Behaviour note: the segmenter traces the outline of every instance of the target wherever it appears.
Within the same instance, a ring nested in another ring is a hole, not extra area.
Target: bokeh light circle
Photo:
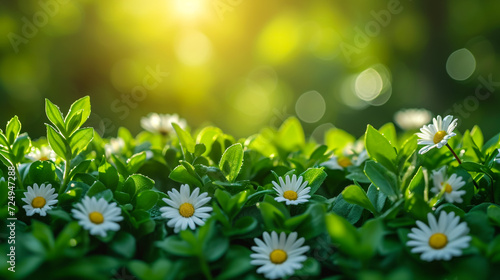
[[[355,83],[355,91],[357,96],[361,99],[365,101],[370,101],[376,98],[381,92],[383,88],[383,83],[382,78],[376,70],[372,68],[368,68],[357,76]]]
[[[455,80],[462,81],[468,79],[474,72],[476,68],[476,60],[473,54],[466,48],[461,49],[457,50],[450,55],[446,63],[446,70],[449,76]]]
[[[319,121],[323,116],[326,110],[326,103],[323,97],[319,92],[315,91],[308,91],[310,92],[303,93],[298,99],[295,106],[295,110],[298,117],[303,121],[309,123],[313,123]]]

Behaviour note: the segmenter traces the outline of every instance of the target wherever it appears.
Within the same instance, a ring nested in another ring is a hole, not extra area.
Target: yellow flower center
[[[192,204],[188,203],[182,203],[184,204],[180,205],[179,210],[180,215],[186,218],[192,217],[195,211],[195,210]]]
[[[33,199],[31,204],[33,208],[41,208],[45,206],[46,202],[46,200],[42,197],[38,196]]]
[[[274,249],[270,254],[270,261],[275,264],[280,264],[286,261],[287,259],[287,253],[284,251],[280,249]]]
[[[436,144],[442,141],[445,136],[447,135],[446,131],[439,131],[434,135],[433,142]]]
[[[92,212],[89,214],[89,218],[91,222],[95,224],[99,224],[103,223],[104,219],[103,215],[99,212]]]
[[[42,158],[41,156],[39,160],[42,161],[46,161],[50,159],[46,156],[42,156]]]
[[[451,193],[453,189],[452,188],[450,184],[448,183],[446,183],[446,185],[444,187],[445,192],[447,193]]]
[[[337,160],[339,165],[344,168],[345,168],[352,165],[352,164],[351,160],[347,157],[342,157]]]
[[[441,233],[434,233],[429,239],[429,246],[433,248],[434,249],[441,249],[446,246],[447,242],[448,244],[447,236]]]
[[[296,200],[298,197],[297,193],[295,191],[289,190],[284,192],[283,197],[289,200]]]

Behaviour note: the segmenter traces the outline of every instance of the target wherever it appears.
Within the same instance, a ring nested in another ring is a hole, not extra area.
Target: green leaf
[[[191,186],[202,187],[202,183],[197,177],[192,175],[183,165],[179,165],[170,173],[169,178],[177,182],[187,184]]]
[[[340,250],[348,254],[352,254],[358,251],[358,247],[361,240],[359,234],[354,226],[349,223],[346,219],[333,213],[326,214],[326,227],[329,234],[334,244],[338,244]]]
[[[368,210],[374,214],[375,215],[377,215],[377,211],[369,199],[367,195],[364,190],[360,187],[356,185],[351,185],[347,187],[346,187],[342,193],[343,198],[348,202],[354,204],[358,205]]]
[[[183,152],[185,157],[188,152],[190,153],[194,153],[195,149],[195,143],[191,135],[186,131],[181,128],[178,124],[174,123],[172,123],[180,142]]]
[[[499,207],[495,205],[490,205],[487,210],[487,214],[489,219],[498,227],[500,227],[500,207]]]
[[[106,187],[101,181],[95,181],[94,183],[89,189],[86,195],[90,197],[92,197],[108,189]]]
[[[345,148],[349,143],[353,143],[356,139],[352,135],[341,129],[336,128],[332,128],[325,133],[325,144],[328,146],[329,150],[341,150]]]
[[[134,236],[129,233],[123,231],[119,231],[114,237],[112,241],[109,245],[110,249],[114,252],[118,254],[120,256],[128,259],[132,258],[135,254],[136,248],[136,241],[134,237]]]
[[[48,118],[55,126],[57,128],[63,133],[65,134],[66,133],[65,126],[62,114],[59,108],[48,99],[46,97],[45,102],[45,108],[46,114]]]
[[[236,143],[228,148],[226,150],[222,156],[221,161],[220,159],[219,167],[223,173],[230,182],[234,182],[240,170],[243,163],[243,148],[240,143]]]
[[[31,145],[31,141],[27,133],[23,133],[15,139],[15,140],[12,147],[12,153],[14,157],[15,162],[21,162],[26,154],[29,153]]]
[[[56,173],[56,168],[54,164],[50,161],[38,161],[32,163],[29,168],[28,177],[27,183],[30,185],[35,183],[41,184],[47,182],[53,184],[60,181],[59,180]]]
[[[250,256],[252,252],[249,249],[239,245],[232,245],[229,249],[224,259],[224,268],[221,272],[217,277],[216,280],[222,280],[245,279],[249,278],[242,278],[255,268],[254,266],[250,264],[251,260],[252,260]]]
[[[159,196],[157,192],[152,190],[147,190],[138,194],[136,198],[136,202],[135,209],[139,209],[147,211],[151,209],[158,202]]]
[[[71,134],[81,127],[81,119],[82,121],[83,110],[79,110],[79,111],[72,115],[72,117],[68,120],[66,122],[66,127],[65,132],[66,130],[66,136],[73,135]]]
[[[53,234],[49,226],[43,223],[33,219],[32,224],[32,228],[33,228],[32,232],[33,236],[34,236],[44,245],[45,249],[49,251],[53,249],[55,243],[54,239]]]
[[[284,228],[284,223],[286,219],[285,215],[275,206],[272,204],[268,202],[261,202],[258,206],[264,221],[264,223],[267,229],[272,230],[279,230],[283,228]]]
[[[397,155],[396,151],[393,145],[389,142],[385,136],[375,129],[369,124],[366,131],[365,146],[370,158],[382,164],[387,168],[392,171],[396,171],[395,162],[396,164]]]
[[[123,187],[123,192],[129,193],[128,194],[132,197],[136,196],[134,195],[142,191],[152,189],[154,186],[155,182],[151,179],[143,175],[137,174],[133,174],[135,175],[132,175],[127,178]]]
[[[152,265],[148,266],[148,264],[144,262],[137,260],[133,260],[129,262],[127,266],[132,273],[138,277],[138,279],[159,280],[165,280],[178,279],[177,270],[169,259],[160,258],[155,261]],[[136,278],[132,277],[134,279]]]
[[[305,144],[305,139],[304,132],[299,120],[294,117],[290,117],[282,124],[278,131],[276,135],[276,145],[280,147],[284,150],[288,152],[292,152],[301,149]]]
[[[390,122],[385,124],[379,129],[379,131],[389,142],[393,147],[397,146],[397,136],[395,127],[393,123]]]
[[[204,144],[206,148],[206,151],[202,154],[204,155],[208,155],[211,151],[213,143],[215,142],[218,136],[223,134],[222,130],[216,127],[209,126],[202,129],[199,133],[196,140],[198,144],[199,143]]]
[[[129,174],[131,174],[135,173],[143,166],[146,161],[147,156],[145,151],[138,153],[133,155],[132,157],[127,160],[127,169]]]
[[[116,190],[118,184],[119,178],[116,168],[107,162],[103,156],[100,166],[98,167],[99,177],[98,177],[100,182],[101,181],[105,186],[113,191]]]
[[[474,142],[480,150],[483,147],[484,139],[481,129],[480,130],[479,126],[475,125],[472,129],[470,133],[471,136]]]
[[[363,225],[359,231],[361,239],[360,250],[362,251],[360,257],[363,259],[367,260],[371,258],[375,255],[377,249],[382,242],[384,235],[384,228],[382,220],[378,219],[373,219],[368,221]]]
[[[398,194],[397,183],[397,179],[395,174],[380,164],[370,160],[365,163],[365,167],[364,171],[365,173],[372,183],[388,196],[393,202],[397,198]]]
[[[70,173],[69,178],[73,178],[76,174],[81,173],[85,173],[86,171],[90,166],[90,164],[94,161],[92,160],[83,160],[74,167],[71,169]]]
[[[92,140],[93,138],[94,132],[93,128],[82,128],[73,133],[69,140],[69,144],[71,148],[72,155],[75,156],[77,155],[84,150]]]
[[[155,244],[158,248],[162,249],[167,252],[176,256],[188,257],[197,255],[196,254],[196,252],[193,247],[189,243],[184,240],[181,239],[179,235],[173,235],[161,241],[156,241]]]
[[[321,168],[309,168],[301,174],[299,175],[304,177],[304,181],[308,181],[308,186],[311,187],[311,191],[310,191],[309,195],[313,195],[320,187],[326,178],[327,176],[326,172]]]
[[[418,171],[416,173],[410,182],[410,183],[407,189],[406,194],[407,197],[411,196],[412,194],[416,194],[422,197],[424,197],[424,193],[426,185],[425,182],[423,168],[419,167]]]
[[[66,161],[70,159],[70,152],[66,144],[66,141],[63,135],[62,135],[58,132],[51,126],[47,124],[46,123],[47,129],[47,139],[50,146],[55,153]]]
[[[5,135],[7,139],[10,144],[13,144],[15,139],[17,138],[20,132],[21,128],[21,124],[17,116],[14,116],[7,124],[6,128]]]
[[[383,210],[387,197],[384,193],[379,190],[375,185],[371,184],[370,185],[368,189],[367,194],[367,195],[371,202],[374,206],[377,211],[380,212]]]
[[[79,125],[76,127],[81,127],[89,117],[91,113],[91,108],[90,99],[89,95],[79,99],[72,104],[67,115],[65,119],[66,126],[67,126],[69,121],[81,110],[82,110],[82,114]]]
[[[59,234],[55,242],[54,250],[53,251],[55,255],[58,254],[70,246],[70,240],[74,238],[80,232],[81,228],[78,222],[74,221],[69,223],[64,227],[64,228]]]
[[[343,198],[342,194],[339,194],[335,199],[335,201],[331,210],[331,211],[340,216],[341,216],[346,219],[349,223],[353,224],[357,223],[360,219],[362,215],[363,209],[361,206],[354,204],[349,203]]]

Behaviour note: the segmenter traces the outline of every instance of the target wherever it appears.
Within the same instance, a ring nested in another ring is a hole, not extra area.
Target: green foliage
[[[480,280],[495,275],[494,266],[500,262],[500,239],[496,236],[500,228],[500,171],[497,160],[500,143],[498,135],[487,141],[478,126],[448,142],[464,161],[460,166],[447,149],[434,149],[423,155],[417,155],[417,136],[407,134],[399,135],[392,123],[385,124],[378,130],[369,125],[364,135],[357,138],[338,128],[325,132],[325,146],[306,139],[300,123],[296,118],[287,119],[279,128],[263,128],[260,133],[237,141],[217,127],[206,127],[196,131],[172,123],[175,133],[166,136],[143,132],[134,137],[126,128],[120,128],[116,139],[124,142],[120,149],[109,153],[110,139],[100,137],[90,128],[81,128],[90,114],[90,100],[86,97],[74,102],[65,117],[56,105],[46,99],[47,138],[32,142],[26,133],[21,133],[21,123],[17,117],[12,118],[0,136],[1,181],[0,186],[1,217],[9,217],[7,204],[14,193],[16,206],[13,211],[18,219],[19,253],[19,278],[33,278],[42,273],[54,279],[68,279],[84,275],[94,279],[109,279],[116,273],[144,279],[263,279],[251,263],[255,237],[260,238],[264,232],[296,232],[310,247],[302,268],[295,271],[295,277],[310,279],[438,279],[478,270]],[[418,219],[426,224],[428,212],[436,214],[442,211],[453,212],[469,225],[472,241],[461,257],[447,262],[424,262],[406,246],[409,232]],[[177,232],[166,223],[171,219],[162,214],[167,205],[168,191],[179,188],[183,184],[189,184],[191,191],[198,187],[200,193],[207,193],[211,199],[204,207],[212,207],[202,226]],[[95,236],[80,225],[71,211],[84,196],[100,198],[117,205],[123,218],[118,231],[109,230],[106,237]],[[24,197],[25,187],[50,183],[58,192],[57,203],[44,215],[26,216]],[[272,183],[293,175],[301,176],[309,189],[307,202],[295,205],[276,201],[277,194]],[[435,171],[446,165],[446,178],[456,173],[465,183],[462,203],[451,203],[446,200],[445,191],[435,192]],[[30,151],[50,146],[56,158],[33,160],[26,156]],[[324,163],[332,156],[345,158],[341,169],[332,169]],[[8,277],[3,269],[0,277]],[[0,247],[8,248],[4,241]]]

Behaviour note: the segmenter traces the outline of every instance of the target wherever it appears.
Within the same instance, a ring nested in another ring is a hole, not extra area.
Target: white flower
[[[309,250],[309,246],[302,246],[305,241],[304,237],[297,239],[298,234],[295,232],[290,233],[288,238],[284,232],[282,232],[279,237],[277,233],[273,231],[270,235],[267,231],[263,233],[263,240],[256,238],[254,240],[257,246],[252,246],[252,250],[256,253],[250,255],[253,260],[251,262],[252,265],[261,266],[257,269],[257,273],[261,273],[265,275],[266,278],[272,279],[283,278],[294,274],[295,270],[301,269],[303,266],[303,262],[308,258],[303,254]]]
[[[74,209],[71,210],[74,218],[79,220],[79,224],[85,229],[89,230],[91,235],[99,235],[106,238],[108,230],[117,231],[121,228],[117,222],[124,220],[121,214],[121,209],[115,202],[109,203],[102,197],[98,200],[94,197],[91,198],[87,196],[82,199],[82,201],[76,204]]]
[[[50,160],[55,161],[56,159],[56,155],[54,151],[48,146],[41,146],[40,148],[32,147],[31,151],[30,152],[26,157],[32,161],[39,161],[37,160],[43,161]]]
[[[54,204],[56,204],[58,200],[56,199],[58,195],[52,187],[51,184],[43,184],[39,186],[35,183],[32,187],[28,185],[27,192],[24,192],[25,197],[21,200],[28,204],[23,206],[26,211],[26,216],[31,216],[36,213],[40,214],[40,216],[46,216],[46,211],[50,210]]]
[[[123,139],[121,138],[111,138],[109,142],[110,143],[108,143],[104,145],[105,153],[108,157],[112,155],[111,154],[121,154],[125,146],[125,143]]]
[[[426,124],[431,120],[432,116],[431,112],[425,109],[404,109],[395,113],[394,119],[396,124],[400,127],[405,130],[414,130],[419,128]]]
[[[326,161],[320,164],[320,166],[323,166],[328,168],[332,170],[343,170],[348,167],[351,166],[360,166],[365,161],[369,158],[368,154],[366,150],[364,150],[358,155],[346,155],[339,157],[333,154],[328,161]]]
[[[418,227],[414,227],[408,235],[410,239],[406,244],[407,246],[412,247],[411,252],[414,253],[421,253],[421,259],[426,261],[441,260],[449,261],[452,257],[461,255],[463,249],[468,247],[471,240],[471,237],[467,235],[470,230],[465,222],[459,223],[459,218],[453,211],[448,214],[442,210],[438,222],[432,213],[428,213],[428,218],[429,226],[418,220],[416,223]]]
[[[307,202],[310,197],[309,193],[311,189],[310,187],[305,188],[308,184],[308,180],[303,183],[302,184],[303,178],[301,175],[297,180],[297,177],[294,173],[291,180],[289,174],[285,178],[286,182],[285,183],[281,177],[279,179],[280,183],[279,185],[273,181],[274,189],[278,194],[278,197],[275,198],[276,201],[281,202],[285,201],[287,205],[295,205]]]
[[[141,125],[144,129],[149,131],[153,133],[159,133],[163,135],[167,135],[173,133],[174,129],[171,123],[175,123],[179,125],[183,130],[187,125],[186,120],[181,118],[176,114],[163,114],[151,113],[146,117],[141,118]]]
[[[332,170],[343,170],[350,166],[361,166],[369,157],[363,142],[359,140],[353,143],[348,143],[344,148],[341,156],[336,156],[338,155],[333,154],[328,161],[321,163],[320,166],[323,166]]]
[[[418,139],[418,144],[421,145],[427,145],[421,149],[418,153],[423,154],[435,147],[440,148],[447,144],[448,140],[452,137],[456,135],[453,131],[457,125],[458,119],[453,119],[452,115],[448,115],[443,120],[440,115],[433,119],[433,124],[425,125],[421,128],[421,133],[417,133],[417,136],[421,139]]]
[[[174,228],[174,232],[177,233],[183,230],[187,229],[188,225],[193,231],[196,227],[196,225],[202,226],[205,224],[205,220],[211,216],[208,213],[212,211],[212,207],[207,207],[209,206],[201,207],[211,200],[207,192],[200,194],[200,188],[195,188],[191,194],[190,191],[190,186],[184,183],[180,188],[180,192],[175,189],[167,192],[170,198],[171,199],[163,198],[163,199],[169,206],[160,208],[162,217],[169,219],[167,225]]]
[[[446,165],[437,171],[433,171],[433,177],[434,187],[430,190],[436,193],[444,192],[444,196],[446,201],[450,203],[454,203],[455,202],[460,203],[464,202],[461,196],[467,192],[464,190],[458,190],[466,184],[462,179],[462,177],[455,175],[457,174],[453,174],[448,178],[446,180]]]

